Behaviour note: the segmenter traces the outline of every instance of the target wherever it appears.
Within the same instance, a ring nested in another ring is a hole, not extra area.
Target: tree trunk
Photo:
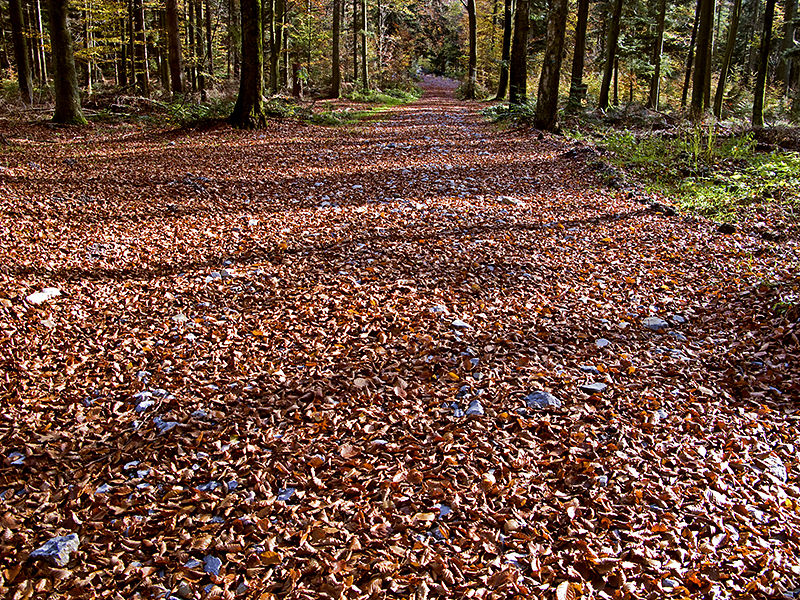
[[[367,0],[362,0],[361,7],[361,30],[360,34],[361,38],[361,71],[362,87],[365,91],[369,89],[367,53],[367,30],[368,26],[367,11],[368,11]]]
[[[475,99],[476,95],[477,79],[477,22],[476,5],[475,0],[466,0],[466,4],[468,20],[468,60],[467,79],[464,98],[470,100]]]
[[[205,51],[206,49],[205,62],[207,66],[207,70],[209,82],[209,86],[213,88],[214,71],[213,50],[212,19],[211,3],[210,0],[205,0],[205,18],[206,40]]]
[[[665,24],[666,6],[666,0],[659,0],[656,37],[654,44],[652,58],[652,62],[654,69],[650,85],[647,107],[657,111],[659,106],[660,88],[660,77],[662,57]]]
[[[756,77],[754,97],[753,105],[752,126],[756,128],[761,128],[764,124],[764,113],[763,108],[770,49],[772,28],[773,23],[776,0],[766,0],[766,4],[764,16],[764,23],[759,55],[759,65]]]
[[[195,10],[195,45],[194,52],[195,62],[197,66],[197,76],[198,88],[200,92],[202,101],[207,100],[206,85],[206,73],[204,55],[205,57],[203,35],[203,4],[202,0],[189,0],[194,2]],[[263,23],[261,29],[263,33]]]
[[[341,91],[341,70],[340,49],[341,27],[341,4],[342,0],[333,0],[332,47],[331,82],[330,98],[339,98]]]
[[[782,36],[780,59],[776,73],[776,79],[784,83],[784,93],[788,95],[792,66],[793,61],[791,57],[786,56],[786,52],[794,46],[794,40],[795,26],[794,21],[797,15],[797,6],[798,0],[785,0],[784,11],[783,38]]]
[[[529,0],[518,0],[514,20],[514,28],[509,67],[509,99],[512,104],[525,104],[527,100],[527,63],[529,20]]]
[[[166,0],[166,24],[168,45],[169,67],[171,83],[171,90],[173,94],[179,94],[184,92],[182,72],[182,55],[178,19],[178,7],[177,0]]]
[[[715,43],[713,22],[716,8],[716,0],[712,0],[712,25],[708,44],[706,48],[707,55],[706,62],[706,67],[703,91],[703,105],[705,111],[711,106],[711,83],[713,64],[714,47]]]
[[[694,51],[696,43],[697,34],[700,14],[700,1],[698,0],[696,7],[691,38],[686,61],[684,83],[682,91],[681,105],[682,109],[686,106],[688,97],[688,92],[691,80],[692,69],[694,61]]]
[[[53,55],[55,106],[53,121],[57,123],[83,125],[87,122],[82,113],[71,37],[68,26],[68,0],[48,0],[50,38]]]
[[[567,15],[568,9],[566,0],[553,0],[548,17],[546,47],[543,59],[542,70],[539,82],[535,118],[535,126],[539,129],[549,131],[557,130],[558,114],[558,94]]]
[[[135,79],[138,93],[145,97],[149,96],[149,85],[147,69],[147,50],[145,33],[144,8],[142,0],[133,0],[133,13],[134,35],[135,40],[134,49]]]
[[[615,0],[613,10],[609,24],[609,29],[608,40],[606,50],[606,58],[598,103],[598,107],[603,110],[607,109],[609,105],[609,93],[615,68],[622,9],[622,0]]]
[[[727,39],[717,87],[714,100],[713,113],[718,119],[721,118],[721,112],[724,95],[725,87],[732,57],[736,42],[741,9],[742,0],[734,0],[734,5],[732,9]]]
[[[690,113],[693,120],[700,120],[705,109],[704,102],[707,70],[710,69],[708,48],[711,40],[711,34],[713,23],[713,16],[714,0],[699,0],[699,16],[696,47],[696,55],[692,89],[692,95],[690,107]]]
[[[32,3],[33,9],[33,17],[37,35],[37,42],[33,48],[39,68],[39,82],[41,86],[46,86],[48,78],[47,61],[45,48],[43,23],[41,5],[40,0],[36,0]]]
[[[356,86],[358,79],[358,58],[359,54],[358,49],[358,33],[359,29],[358,24],[358,0],[353,0],[352,7],[353,11],[352,16],[353,38],[353,86]]]
[[[23,101],[28,104],[32,104],[33,100],[33,85],[27,44],[23,32],[23,21],[22,6],[20,0],[9,0],[9,8],[15,60],[20,93]]]
[[[262,126],[266,123],[262,100],[263,92],[263,28],[261,0],[241,0],[241,23],[242,45],[241,55],[242,59],[239,91],[236,104],[229,120],[233,126],[243,128],[254,128]]]
[[[279,60],[283,43],[283,14],[285,10],[285,0],[275,0],[273,17],[275,22],[270,51],[270,89],[271,93],[277,93],[279,88]]]
[[[503,100],[508,92],[509,72],[509,63],[511,47],[513,19],[513,0],[504,0],[504,11],[503,32],[500,70],[497,94],[495,100]]]
[[[589,0],[578,0],[578,6],[577,21],[575,33],[575,47],[573,57],[570,92],[568,103],[568,110],[576,109],[580,107],[587,91],[583,83],[583,76],[585,60],[586,33],[588,18]]]

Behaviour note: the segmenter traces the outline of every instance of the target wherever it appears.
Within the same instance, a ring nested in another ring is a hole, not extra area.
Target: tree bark
[[[558,94],[567,15],[568,9],[566,0],[553,0],[551,6],[548,18],[546,46],[538,88],[536,112],[534,121],[536,128],[547,131],[556,131],[558,121]]]
[[[666,0],[659,0],[656,37],[654,44],[652,58],[652,62],[654,69],[650,85],[647,107],[654,110],[658,110],[660,95],[660,80],[663,44],[665,24],[666,6]]]
[[[207,99],[206,85],[205,54],[204,48],[203,21],[203,4],[202,0],[193,0],[195,8],[195,45],[194,52],[195,62],[197,66],[197,76],[198,88],[200,92],[202,102]],[[262,25],[262,33],[263,31],[263,23]]]
[[[509,72],[509,62],[510,56],[514,13],[513,0],[504,0],[504,11],[503,32],[500,69],[497,94],[494,100],[503,100],[508,92]]]
[[[365,91],[369,89],[367,53],[367,32],[368,24],[367,13],[368,11],[367,0],[362,0],[361,7],[361,29],[360,33],[361,41],[361,71],[362,87]]]
[[[267,122],[263,107],[263,28],[261,0],[241,0],[241,22],[242,44],[241,55],[242,59],[239,92],[233,112],[229,120],[232,125],[241,128],[254,128],[262,126]]]
[[[332,45],[331,80],[330,98],[339,98],[341,91],[341,68],[340,49],[341,27],[341,4],[342,0],[333,0]]]
[[[149,96],[149,85],[147,69],[147,50],[145,33],[144,8],[142,0],[133,0],[134,46],[135,81],[138,93],[145,97]]]
[[[609,105],[609,93],[615,68],[622,9],[622,0],[615,0],[613,10],[609,24],[609,29],[608,40],[606,50],[606,58],[598,103],[598,107],[603,110],[607,109]]]
[[[764,113],[763,108],[770,49],[772,28],[773,23],[776,0],[767,0],[764,15],[764,23],[759,55],[759,65],[756,77],[752,119],[752,126],[756,128],[761,128],[764,124]]]
[[[213,88],[214,71],[213,50],[212,20],[211,1],[209,0],[205,0],[205,19],[206,41],[205,48],[206,52],[205,57],[205,61],[208,71],[209,86]]]
[[[80,100],[73,50],[72,41],[68,26],[68,0],[48,0],[50,37],[53,54],[55,105],[53,121],[57,123],[83,125],[87,122],[81,111]]]
[[[575,46],[573,56],[570,91],[567,109],[571,111],[580,107],[585,96],[586,89],[583,83],[583,76],[585,60],[586,33],[588,18],[589,0],[578,0],[578,7],[577,20],[575,32]]]
[[[353,0],[352,7],[353,12],[352,15],[353,39],[353,83],[354,89],[357,84],[358,78],[358,59],[359,55],[358,48],[358,33],[359,29],[358,22],[359,24],[358,9],[358,0]]]
[[[173,94],[179,94],[184,92],[182,69],[182,55],[178,19],[178,7],[177,0],[166,0],[166,23],[168,46],[168,55],[171,84],[171,90]]]
[[[711,40],[711,34],[713,23],[713,16],[714,0],[699,0],[699,16],[696,47],[695,62],[690,109],[690,113],[693,120],[701,120],[705,107],[704,102],[707,70],[710,69],[708,48]]]
[[[784,13],[783,34],[781,44],[781,52],[779,64],[775,75],[776,79],[784,83],[784,93],[788,95],[791,79],[791,75],[793,58],[786,56],[786,52],[794,46],[794,40],[795,26],[794,21],[797,15],[797,6],[798,0],[785,0],[784,7]]]
[[[466,0],[466,4],[468,21],[468,62],[466,87],[464,93],[464,98],[470,100],[475,99],[476,95],[477,79],[477,13],[475,0]]]
[[[283,43],[283,14],[285,10],[285,0],[275,0],[273,13],[274,25],[274,32],[271,43],[270,52],[270,89],[271,93],[277,93],[279,88],[279,60]]]
[[[734,0],[734,4],[732,9],[727,39],[718,82],[714,100],[713,113],[717,118],[721,118],[721,112],[727,78],[733,53],[735,47],[740,17],[742,0]]]
[[[9,8],[15,60],[20,93],[23,101],[28,104],[32,104],[33,100],[33,84],[27,44],[23,32],[23,21],[22,6],[20,0],[9,0]]]
[[[527,63],[529,20],[529,0],[518,0],[514,18],[514,28],[509,67],[509,101],[513,104],[525,104],[527,100]]]
[[[682,91],[681,105],[682,109],[686,106],[688,97],[688,91],[690,86],[693,63],[694,63],[694,51],[696,43],[697,32],[698,28],[700,11],[700,1],[698,0],[696,7],[691,38],[686,61],[684,83]]]

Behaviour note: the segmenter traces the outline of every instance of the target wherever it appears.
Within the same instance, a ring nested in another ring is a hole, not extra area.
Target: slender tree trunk
[[[162,89],[165,91],[171,90],[171,83],[169,59],[169,37],[167,33],[166,10],[159,10],[159,24],[160,28],[158,49],[160,58],[159,63],[159,71]]]
[[[282,60],[281,80],[283,88],[288,89],[289,65],[289,7],[286,0],[284,2],[282,17],[282,26],[283,34],[282,39],[283,43]]]
[[[707,70],[711,67],[708,63],[709,55],[708,49],[711,39],[711,32],[713,24],[713,16],[714,0],[698,0],[700,7],[697,37],[695,66],[693,80],[690,112],[693,120],[701,119],[705,107],[704,102],[706,78]]]
[[[186,8],[187,39],[188,73],[188,77],[192,92],[197,91],[197,70],[195,46],[195,4],[194,0],[187,0],[185,4]]]
[[[147,69],[147,51],[144,16],[144,8],[142,0],[133,0],[133,18],[135,38],[134,52],[135,78],[138,93],[145,97],[149,96],[149,85]]]
[[[759,65],[756,77],[752,119],[752,126],[756,128],[761,128],[764,124],[764,100],[772,29],[776,0],[766,0],[764,19],[764,23],[759,55]]]
[[[15,60],[20,93],[23,101],[28,104],[32,104],[33,100],[33,85],[27,44],[23,32],[23,21],[22,6],[20,0],[9,0],[9,8]]]
[[[274,34],[272,37],[270,52],[270,89],[271,93],[277,93],[279,89],[279,61],[283,44],[283,17],[285,9],[285,0],[275,0],[274,9]]]
[[[509,99],[511,104],[525,104],[527,100],[527,63],[529,20],[529,0],[517,0],[514,22],[514,28],[510,58],[509,71]]]
[[[504,0],[504,9],[503,32],[500,70],[496,100],[503,100],[508,92],[509,72],[509,65],[512,35],[514,7],[513,0]]]
[[[203,4],[202,0],[193,0],[195,8],[195,42],[194,55],[197,68],[197,76],[198,88],[200,92],[202,101],[207,100],[206,85],[206,80],[204,56],[205,57],[203,35]]]
[[[43,21],[42,16],[42,12],[40,0],[35,0],[33,3],[35,24],[37,33],[37,42],[35,50],[37,54],[38,61],[40,65],[40,84],[43,86],[47,84],[48,76],[47,58],[45,49]]]
[[[614,106],[619,106],[619,57],[615,56],[614,60],[613,81],[613,97],[612,102]]]
[[[207,66],[208,80],[209,86],[213,88],[214,71],[213,50],[212,20],[211,1],[209,0],[205,0],[205,19],[206,41],[205,48],[206,52],[205,57],[205,63]]]
[[[466,4],[468,21],[468,63],[466,87],[464,91],[464,98],[472,100],[476,98],[477,74],[477,22],[476,5],[475,0],[466,0]]]
[[[583,76],[585,60],[586,33],[588,18],[589,0],[578,0],[578,5],[577,22],[575,32],[575,44],[572,67],[570,92],[568,103],[568,110],[576,109],[580,107],[585,96],[586,89],[583,83]]]
[[[654,44],[652,58],[652,63],[654,67],[654,72],[651,80],[647,106],[649,108],[657,111],[659,106],[661,67],[665,24],[666,6],[666,0],[659,0],[656,37]]]
[[[181,44],[178,21],[178,7],[177,0],[166,0],[166,25],[168,45],[169,65],[171,84],[171,90],[173,94],[181,94],[184,90],[182,72],[182,57]]]
[[[706,111],[711,105],[711,83],[713,64],[713,50],[715,42],[714,37],[713,19],[715,12],[716,4],[716,0],[712,0],[712,24],[711,33],[708,45],[706,47],[707,57],[703,93],[703,107]]]
[[[358,79],[358,33],[359,29],[358,24],[358,0],[353,0],[352,6],[353,12],[352,16],[353,36],[353,85],[356,86]]]
[[[721,118],[721,112],[727,78],[734,49],[735,48],[740,16],[742,0],[734,0],[734,4],[732,9],[727,39],[718,82],[714,100],[713,113],[717,118]]]
[[[11,66],[9,55],[7,38],[5,25],[0,19],[0,69],[9,69]]]
[[[55,105],[53,121],[57,123],[83,125],[87,122],[82,113],[80,103],[80,97],[74,60],[72,41],[68,25],[68,0],[48,0],[50,37],[53,54]]]
[[[243,128],[253,128],[263,126],[266,122],[262,101],[263,91],[263,34],[262,7],[261,0],[242,0],[241,5],[242,60],[239,93],[230,121],[233,126]]]
[[[558,96],[563,49],[568,8],[567,0],[553,0],[548,16],[546,46],[538,88],[535,118],[535,126],[539,129],[547,131],[556,131],[558,121]]]
[[[119,57],[119,62],[117,67],[118,75],[118,84],[123,88],[128,86],[128,42],[126,38],[127,29],[126,28],[126,17],[122,16],[119,20],[118,25],[120,37],[120,44],[118,49]]]
[[[797,15],[797,10],[798,0],[785,0],[784,7],[784,15],[783,32],[781,44],[781,56],[776,73],[776,79],[784,83],[784,92],[787,96],[790,86],[792,64],[793,58],[786,56],[786,52],[794,46],[795,25],[794,21]]]
[[[341,71],[340,48],[341,26],[341,6],[342,0],[333,0],[332,29],[332,53],[330,98],[339,98],[341,91]]]
[[[613,75],[615,70],[618,42],[620,30],[620,24],[622,9],[622,0],[615,0],[613,10],[609,24],[609,31],[606,52],[606,57],[598,104],[599,108],[603,110],[607,109],[609,104],[609,93]]]
[[[367,48],[368,11],[367,0],[362,0],[361,7],[361,71],[362,87],[365,91],[369,89],[368,73]]]
[[[686,61],[684,83],[682,91],[681,106],[682,108],[686,106],[688,97],[688,91],[690,86],[692,70],[694,61],[694,54],[696,43],[697,34],[700,15],[700,8],[701,4],[699,0],[697,1],[691,38]]]

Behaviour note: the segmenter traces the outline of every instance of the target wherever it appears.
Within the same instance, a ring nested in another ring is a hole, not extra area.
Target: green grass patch
[[[347,95],[346,98],[352,101],[389,106],[396,106],[409,103],[419,99],[422,93],[420,89],[415,87],[410,89],[391,88],[383,90],[377,90],[373,89],[367,90],[355,90]]]
[[[535,99],[529,98],[527,103],[521,104],[499,104],[488,107],[482,110],[481,114],[491,121],[500,124],[519,126],[526,125],[532,125],[535,118],[535,111],[536,103]]]

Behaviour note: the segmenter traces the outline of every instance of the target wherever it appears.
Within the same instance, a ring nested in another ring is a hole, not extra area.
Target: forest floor
[[[711,222],[689,216],[671,216],[605,187],[595,171],[561,139],[522,130],[500,130],[482,120],[475,106],[454,100],[450,83],[428,78],[424,98],[355,127],[328,128],[276,121],[263,131],[243,132],[221,125],[193,131],[114,128],[53,129],[33,124],[3,131],[9,144],[0,148],[0,590],[11,598],[537,598],[794,597],[800,584],[798,239],[767,240],[744,229],[725,235]],[[52,538],[78,534],[78,549],[61,539],[61,555],[33,552]]]

